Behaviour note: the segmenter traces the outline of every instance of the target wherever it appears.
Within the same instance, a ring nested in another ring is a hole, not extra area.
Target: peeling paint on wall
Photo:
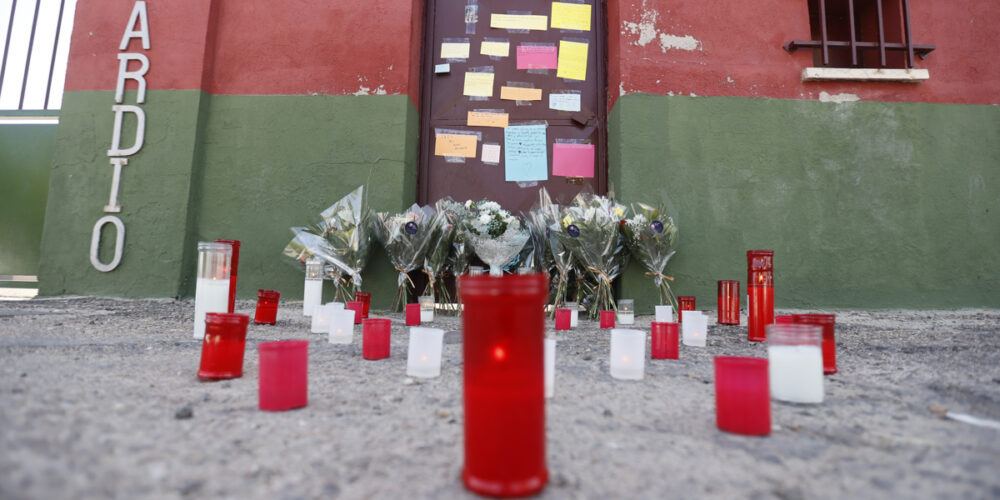
[[[690,51],[701,50],[702,43],[690,35],[681,36],[660,32],[656,25],[660,13],[654,9],[647,9],[644,0],[639,21],[623,21],[622,32],[639,36],[632,44],[645,48],[651,42],[658,40],[662,52],[666,53],[667,49],[674,49]]]
[[[840,103],[861,101],[859,95],[848,93],[843,93],[832,95],[824,91],[821,91],[819,97],[819,102],[834,103]]]
[[[683,36],[683,37],[661,33],[659,36],[659,40],[662,52],[666,52],[669,49],[675,49],[691,51],[697,50],[701,50],[701,42],[690,35]]]

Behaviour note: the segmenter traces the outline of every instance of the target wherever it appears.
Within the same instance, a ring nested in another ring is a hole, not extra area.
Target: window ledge
[[[929,71],[925,69],[889,69],[867,68],[841,68],[809,67],[802,70],[802,81],[877,81],[911,83],[919,83],[929,79]]]

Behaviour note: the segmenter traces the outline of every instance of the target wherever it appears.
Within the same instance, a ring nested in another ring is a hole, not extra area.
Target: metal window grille
[[[934,45],[912,43],[911,36],[910,9],[909,0],[812,0],[810,6],[813,22],[819,25],[813,27],[813,39],[818,31],[819,40],[793,40],[783,46],[790,54],[798,49],[820,50],[822,66],[841,66],[841,64],[831,64],[830,50],[848,50],[850,54],[850,67],[860,67],[864,51],[877,51],[878,57],[876,61],[879,68],[887,68],[887,52],[903,51],[903,62],[906,68],[914,68],[914,55],[923,59],[937,47]],[[831,30],[830,9],[831,4],[841,8],[846,7],[846,14],[842,21],[850,26],[837,31],[849,33],[847,40],[831,40],[828,34]],[[886,2],[891,9],[897,9],[900,15],[902,40],[891,42],[886,40],[887,31],[893,27],[887,16]],[[874,32],[875,40],[861,40],[859,36],[862,24],[862,7],[865,12],[874,13]]]
[[[77,0],[0,0],[0,35],[4,41],[2,56],[0,60],[0,110],[37,110],[60,109],[73,19]]]

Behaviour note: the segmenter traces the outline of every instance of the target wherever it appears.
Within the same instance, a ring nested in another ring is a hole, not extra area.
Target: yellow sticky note
[[[508,126],[508,113],[485,112],[469,111],[467,118],[467,125],[472,126],[495,127],[504,128]]]
[[[541,100],[542,96],[542,89],[530,88],[524,88],[503,86],[501,89],[501,93],[500,98],[506,100],[513,100],[528,101]]]
[[[553,2],[551,13],[551,27],[554,29],[564,29],[586,31],[590,31],[591,27],[591,5],[587,4],[577,4],[561,2]]]
[[[547,31],[548,17],[541,15],[524,15],[502,14],[492,13],[490,26],[491,28],[506,29],[535,30]]]
[[[587,62],[589,43],[584,43],[561,40],[559,48],[558,61],[557,77],[578,80],[586,80]]]
[[[441,45],[441,53],[440,57],[443,59],[468,59],[470,52],[470,43],[465,43],[443,42]]]
[[[478,140],[476,135],[456,134],[436,134],[435,155],[440,156],[450,156],[470,158],[475,158]]]
[[[503,57],[509,57],[509,42],[505,42],[483,41],[481,44],[481,49],[480,53],[483,55]]]
[[[465,77],[464,88],[463,95],[470,96],[491,97],[493,88],[494,73],[480,72],[466,72]]]

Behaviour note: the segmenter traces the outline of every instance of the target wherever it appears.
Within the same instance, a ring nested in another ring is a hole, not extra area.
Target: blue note
[[[505,180],[514,182],[531,181],[543,181],[548,179],[546,125],[515,125],[506,127],[504,132],[505,144]]]

